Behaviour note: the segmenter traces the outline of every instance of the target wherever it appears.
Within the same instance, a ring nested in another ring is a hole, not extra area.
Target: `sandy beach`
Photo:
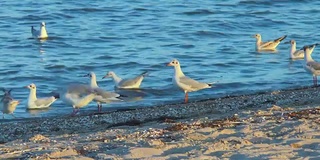
[[[0,124],[0,159],[7,159],[126,159],[320,159],[320,127],[319,88],[301,88],[288,90],[213,99],[194,102],[186,104],[175,104],[115,112],[96,115],[92,114],[85,114],[74,117],[56,117],[21,120],[13,122],[4,122]]]

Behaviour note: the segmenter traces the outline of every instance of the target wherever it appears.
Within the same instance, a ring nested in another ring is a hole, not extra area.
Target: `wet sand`
[[[37,159],[116,159],[240,159],[320,159],[320,108],[319,88],[302,88],[280,91],[267,92],[256,94],[205,100],[183,104],[174,104],[94,115],[81,115],[74,117],[59,117],[41,118],[12,122],[5,122],[0,124],[0,159],[6,159],[10,158],[19,159],[33,158]]]

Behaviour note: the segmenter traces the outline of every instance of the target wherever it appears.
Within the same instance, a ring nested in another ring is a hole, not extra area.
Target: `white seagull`
[[[42,22],[40,25],[40,29],[39,31],[34,28],[34,26],[31,26],[31,31],[32,35],[34,38],[43,39],[48,38],[48,34],[47,34],[45,22]]]
[[[312,44],[314,45],[308,45],[303,47],[304,53],[305,67],[304,65],[305,70],[313,75],[313,80],[314,86],[317,86],[317,76],[319,76],[320,74],[320,63],[313,60],[312,56],[311,58],[311,53],[314,48],[317,44]]]
[[[59,96],[54,96],[42,98],[37,98],[36,91],[36,85],[32,83],[29,85],[25,87],[30,89],[30,91],[27,104],[26,107],[31,110],[34,109],[45,109],[47,108],[59,98]]]
[[[285,35],[274,40],[265,42],[262,41],[262,38],[260,34],[256,34],[252,37],[256,38],[256,50],[259,51],[275,51],[277,46],[279,45],[281,41],[285,39],[287,36]]]
[[[3,119],[5,118],[4,114],[9,114],[13,116],[15,118],[16,118],[13,114],[13,113],[15,110],[17,106],[20,102],[18,100],[14,100],[11,95],[11,90],[7,90],[9,91],[3,89],[4,93],[3,97],[0,102],[0,108],[3,114]]]
[[[86,73],[85,77],[90,77],[90,88],[91,86],[94,90],[96,94],[96,98],[95,96],[94,101],[96,101],[98,106],[98,111],[100,112],[102,108],[102,104],[100,103],[109,103],[115,101],[123,101],[120,98],[120,94],[119,94],[112,92],[108,92],[102,89],[97,85],[96,76],[94,72],[91,72],[87,74]]]
[[[291,45],[290,54],[290,58],[293,59],[303,59],[304,57],[304,52],[303,48],[298,50],[296,48],[296,41],[294,40],[290,40],[290,41],[283,43],[286,44],[290,43]],[[311,48],[311,52],[309,53],[312,53],[316,45],[319,45],[317,44],[315,45],[311,45],[314,47]]]
[[[82,108],[86,106],[94,99],[96,95],[94,89],[87,85],[79,84],[72,84],[58,90],[60,97],[61,100],[68,105],[70,105],[74,108],[73,109],[72,115],[76,115],[79,111],[81,107]]]
[[[185,103],[189,102],[188,101],[188,92],[190,92],[197,91],[203,89],[210,88],[212,87],[212,83],[203,83],[190,78],[186,76],[185,76],[180,67],[180,64],[178,60],[175,59],[166,65],[169,66],[174,66],[174,74],[172,80],[174,85],[178,87],[185,92]]]
[[[113,80],[115,84],[116,88],[127,89],[136,89],[140,88],[140,86],[144,78],[147,74],[148,72],[146,71],[135,77],[131,79],[123,79],[117,76],[113,71],[109,71],[107,75],[105,75],[102,79],[109,77],[111,77]]]

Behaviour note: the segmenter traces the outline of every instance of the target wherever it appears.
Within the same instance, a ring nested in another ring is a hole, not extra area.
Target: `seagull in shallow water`
[[[189,102],[188,101],[188,92],[190,92],[197,91],[203,89],[210,88],[212,87],[212,83],[205,83],[197,81],[186,76],[184,74],[181,69],[179,61],[176,58],[169,63],[168,62],[167,66],[173,66],[174,68],[174,74],[172,80],[174,85],[178,87],[185,92],[185,103]]]
[[[29,85],[25,87],[30,89],[30,91],[27,104],[26,107],[31,110],[34,109],[45,109],[49,107],[50,107],[50,105],[56,101],[59,97],[58,95],[54,96],[41,98],[37,98],[36,91],[36,85],[32,83]]]
[[[43,39],[48,38],[48,34],[47,34],[45,22],[42,22],[40,25],[40,29],[39,31],[34,28],[34,26],[31,26],[31,31],[32,35],[34,38]]]
[[[4,114],[9,114],[13,116],[15,118],[16,118],[13,114],[13,113],[15,110],[17,106],[20,102],[18,100],[14,100],[12,96],[11,95],[11,90],[7,90],[3,89],[4,93],[3,97],[0,102],[0,108],[3,114],[3,119],[5,118]]]
[[[291,45],[290,54],[290,58],[293,59],[303,59],[304,57],[304,52],[303,48],[298,50],[296,48],[296,41],[294,40],[290,40],[290,41],[283,43],[286,44],[290,43]],[[316,45],[318,45],[317,43],[315,46],[314,44],[310,51],[310,55],[312,53]]]
[[[88,85],[80,84],[71,84],[67,86],[59,89],[58,92],[60,96],[60,99],[65,103],[72,106],[73,108],[73,110],[72,115],[76,115],[79,111],[81,107],[82,108],[88,105],[96,96],[94,89]]]
[[[252,37],[256,38],[256,50],[259,51],[275,51],[277,46],[279,45],[281,41],[285,39],[287,36],[285,35],[274,40],[265,42],[262,41],[262,38],[260,34],[256,34]]]
[[[98,111],[100,112],[102,108],[101,102],[102,103],[109,103],[115,101],[123,101],[120,98],[120,94],[119,94],[112,92],[108,92],[102,89],[97,85],[96,76],[94,72],[91,72],[87,74],[86,73],[85,77],[90,77],[90,88],[91,86],[94,90],[96,94],[96,98],[95,96],[94,101],[96,101],[98,105]]]
[[[109,71],[107,75],[105,75],[102,79],[109,77],[111,77],[112,78],[114,82],[116,87],[118,88],[125,89],[136,89],[140,88],[140,86],[144,78],[147,74],[148,72],[146,71],[135,77],[131,79],[123,79],[117,76],[113,71]]]
[[[319,76],[320,74],[320,63],[313,60],[313,58],[311,56],[311,52],[312,52],[314,48],[317,44],[312,44],[314,45],[307,45],[302,48],[304,51],[304,56],[305,64],[304,68],[305,70],[313,75],[313,80],[314,86],[317,86],[317,76]]]

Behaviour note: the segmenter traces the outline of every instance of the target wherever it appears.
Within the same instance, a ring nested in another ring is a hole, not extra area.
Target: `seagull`
[[[117,76],[113,71],[109,71],[107,75],[105,75],[102,79],[109,77],[113,78],[113,80],[115,84],[116,88],[127,89],[136,89],[140,88],[141,83],[148,72],[146,71],[142,73],[134,78],[130,79],[123,79]]]
[[[73,107],[73,111],[71,115],[75,115],[79,112],[80,108],[82,108],[88,105],[96,96],[95,92],[93,88],[87,85],[81,84],[71,84],[59,90],[58,91],[61,100],[68,105],[70,105]]]
[[[36,85],[32,83],[29,85],[25,87],[30,89],[29,97],[28,98],[28,102],[26,106],[28,110],[29,109],[31,110],[34,109],[45,109],[47,108],[59,98],[59,96],[58,95],[49,97],[41,98],[37,98],[36,91]]]
[[[260,34],[256,34],[252,37],[256,38],[256,50],[261,51],[275,51],[277,46],[279,45],[281,41],[285,39],[287,36],[285,35],[274,40],[265,42],[262,42],[262,38]]]
[[[45,22],[42,22],[40,25],[40,31],[38,31],[33,27],[35,26],[31,26],[31,31],[32,35],[34,38],[43,39],[48,38],[48,36],[45,25]]]
[[[314,48],[317,44],[312,44],[314,45],[307,45],[302,48],[304,51],[304,56],[305,64],[304,68],[305,70],[313,75],[313,80],[314,86],[317,86],[317,76],[319,76],[320,74],[320,63],[313,60],[313,58],[311,56],[311,52],[312,52]]]
[[[0,102],[0,107],[3,114],[3,119],[5,118],[4,114],[10,114],[15,118],[16,118],[13,114],[13,113],[15,110],[17,106],[20,102],[18,100],[14,100],[11,95],[11,90],[4,90],[3,88],[4,93],[3,97]]]
[[[283,43],[286,44],[290,43],[291,44],[290,57],[292,59],[303,59],[304,57],[304,52],[303,48],[298,50],[296,48],[296,41],[294,40],[290,40],[290,41]],[[314,47],[311,48],[311,52],[309,53],[312,53],[316,45],[317,45],[319,44],[315,43],[317,44],[315,45],[311,45]]]
[[[185,92],[185,103],[189,102],[188,101],[188,92],[190,92],[197,91],[203,89],[210,88],[212,87],[212,83],[203,83],[190,78],[186,76],[185,76],[180,67],[180,64],[178,60],[176,58],[169,63],[168,62],[167,66],[174,66],[174,74],[172,80],[174,85],[178,87]]]
[[[98,106],[98,111],[101,112],[102,106],[101,102],[102,103],[109,103],[115,101],[123,101],[120,98],[121,95],[113,92],[108,92],[102,89],[97,85],[96,76],[94,72],[91,72],[87,74],[86,73],[85,77],[90,77],[90,88],[91,86],[94,90],[96,94],[96,98],[95,96],[94,101],[96,101]]]

